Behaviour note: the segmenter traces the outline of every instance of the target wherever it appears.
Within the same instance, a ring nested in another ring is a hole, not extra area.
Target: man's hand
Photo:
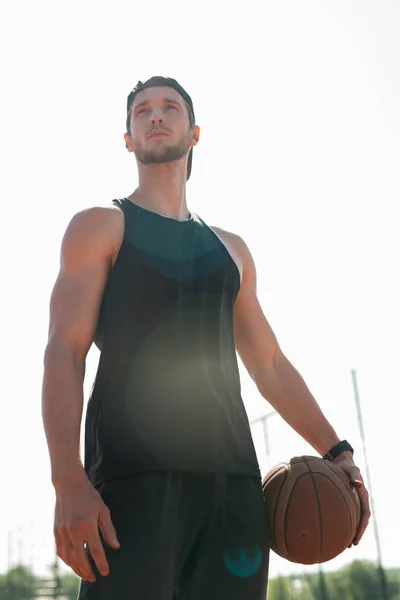
[[[55,488],[56,496],[54,531],[57,554],[80,578],[92,582],[96,580],[83,545],[88,544],[90,552],[100,574],[104,576],[109,574],[109,567],[99,533],[99,526],[106,542],[114,549],[119,548],[115,529],[110,518],[110,512],[97,491],[84,474],[64,482]]]
[[[368,525],[371,514],[369,502],[369,495],[364,483],[360,470],[354,463],[351,453],[345,452],[332,461],[332,462],[342,469],[349,477],[351,485],[356,489],[360,500],[361,510],[361,517],[359,527],[355,537],[352,543],[349,547],[353,545],[358,545]]]

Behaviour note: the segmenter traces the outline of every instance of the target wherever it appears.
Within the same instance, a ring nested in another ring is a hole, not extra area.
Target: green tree
[[[390,600],[400,600],[400,570],[395,569],[387,571],[388,587],[389,596]]]
[[[377,566],[373,563],[366,561],[356,561],[336,572],[326,573],[308,573],[300,576],[280,577],[270,580],[267,600],[380,600],[381,583]],[[0,575],[0,600],[33,600],[37,595],[42,593],[51,598],[56,591],[69,600],[76,600],[78,595],[80,579],[72,572],[67,574],[59,575],[57,570],[51,571],[52,576],[44,579],[35,576],[29,568],[20,565],[13,568],[6,574]],[[386,570],[389,600],[400,600],[400,569]]]
[[[350,583],[349,572],[347,568],[343,568],[338,571],[328,574],[327,577],[329,585],[330,600],[353,600],[353,598],[350,587],[351,585]]]
[[[348,566],[351,585],[352,600],[379,600],[381,597],[381,582],[378,570],[376,566],[366,561],[355,561]]]
[[[80,579],[76,575],[72,573],[72,574],[63,575],[61,578],[61,587],[63,591],[63,595],[64,595],[70,600],[76,600],[79,591]]]
[[[317,595],[315,591],[316,587],[316,576],[308,574],[297,578],[292,578],[291,589],[291,597],[294,600],[319,600]]]
[[[322,570],[317,574],[308,574],[303,575],[303,580],[307,587],[307,595],[304,595],[304,598],[308,600],[332,600],[328,590],[328,580],[326,575]]]
[[[290,588],[291,587],[289,579],[280,576],[280,577],[273,579],[269,582],[268,594],[267,596],[268,600],[292,600]]]
[[[11,569],[6,575],[2,575],[0,581],[0,600],[30,600],[34,588],[35,576],[30,569],[22,565],[18,565]]]

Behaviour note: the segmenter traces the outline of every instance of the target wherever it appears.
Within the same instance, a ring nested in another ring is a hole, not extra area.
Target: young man
[[[68,227],[62,243],[60,271],[52,294],[49,338],[46,350],[43,389],[43,418],[49,449],[56,500],[54,530],[58,556],[81,577],[80,597],[90,600],[265,600],[268,573],[269,537],[259,468],[240,391],[236,349],[260,392],[278,412],[321,455],[333,460],[347,473],[358,491],[364,513],[354,544],[358,543],[369,520],[368,496],[348,443],[340,441],[300,376],[282,352],[257,300],[255,266],[245,242],[238,235],[207,225],[186,207],[186,181],[190,176],[193,149],[200,140],[191,98],[174,79],[157,77],[138,84],[128,97],[126,148],[136,156],[140,184],[131,195],[107,208],[95,207],[75,215]],[[85,438],[85,467],[81,462],[79,448],[85,357],[94,340],[102,352],[87,412]]]

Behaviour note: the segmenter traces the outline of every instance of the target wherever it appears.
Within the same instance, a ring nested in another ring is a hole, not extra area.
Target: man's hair
[[[189,123],[191,129],[195,124],[195,118],[192,103],[190,98],[180,85],[175,80],[158,76],[154,76],[145,82],[139,81],[130,93],[128,97],[127,115],[126,122],[126,131],[129,136],[130,134],[130,124],[131,110],[134,99],[138,93],[149,87],[155,87],[160,86],[171,87],[179,93],[185,102],[187,109],[188,109]],[[188,96],[190,104],[189,104],[184,95]]]

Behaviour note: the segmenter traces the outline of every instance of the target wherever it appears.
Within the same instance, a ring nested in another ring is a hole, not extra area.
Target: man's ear
[[[129,134],[124,132],[125,146],[129,153],[130,152],[134,152],[134,148],[133,147],[131,138]]]
[[[192,138],[193,146],[197,145],[199,141],[200,137],[200,127],[196,125],[195,125],[193,129]]]

